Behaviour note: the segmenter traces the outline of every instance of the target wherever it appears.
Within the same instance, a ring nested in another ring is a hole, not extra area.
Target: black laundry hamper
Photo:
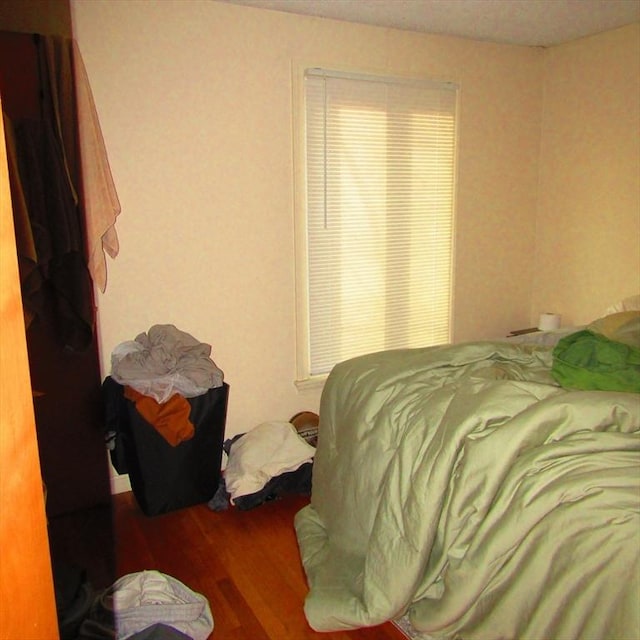
[[[229,388],[227,384],[208,390],[205,394],[189,399],[190,409],[189,419],[194,426],[195,432],[192,438],[173,446],[150,424],[138,413],[134,402],[124,397],[124,387],[108,376],[103,383],[103,395],[105,406],[105,417],[111,461],[119,475],[128,473],[133,493],[142,511],[149,517],[208,501],[215,495],[219,482]]]

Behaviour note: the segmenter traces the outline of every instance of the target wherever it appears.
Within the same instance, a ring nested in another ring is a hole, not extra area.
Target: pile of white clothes
[[[224,475],[226,487],[233,504],[241,497],[255,494],[264,488],[269,481],[284,474],[295,471],[305,464],[312,462],[316,449],[300,437],[295,427],[290,422],[266,422],[257,426],[234,442],[230,450],[227,464]]]
[[[123,576],[97,597],[89,615],[83,622],[80,628],[80,638],[125,640],[144,636],[141,632],[160,627],[180,633],[164,634],[158,633],[149,637],[182,637],[181,634],[193,640],[206,640],[214,629],[214,623],[209,603],[205,596],[192,590],[175,578],[155,570],[146,570]]]

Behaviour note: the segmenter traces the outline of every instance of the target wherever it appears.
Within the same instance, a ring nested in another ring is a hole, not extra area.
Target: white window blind
[[[452,279],[452,249],[454,209],[455,86],[444,83],[425,83],[338,73],[315,69],[304,72],[305,115],[309,376],[325,374],[339,361],[369,352],[440,344],[449,341]]]

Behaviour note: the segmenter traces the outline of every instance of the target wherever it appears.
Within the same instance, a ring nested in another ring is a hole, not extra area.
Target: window
[[[450,340],[450,314],[452,283],[456,87],[452,85],[339,73],[317,69],[306,69],[303,81],[304,119],[301,160],[304,166],[298,236],[299,358],[299,379],[326,375],[337,362],[369,352],[398,348],[409,348],[444,343]]]

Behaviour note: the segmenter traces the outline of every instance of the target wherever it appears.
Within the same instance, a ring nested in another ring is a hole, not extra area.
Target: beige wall
[[[550,49],[545,52],[543,128],[540,167],[540,187],[535,269],[533,284],[533,309],[543,311],[550,309],[562,312],[565,321],[580,324],[599,316],[613,302],[640,292],[640,24],[634,25]]]
[[[122,253],[110,263],[107,293],[98,297],[103,373],[109,373],[109,356],[114,346],[156,323],[172,323],[213,346],[213,355],[231,386],[227,434],[232,435],[271,419],[286,419],[301,409],[318,410],[319,389],[299,391],[295,386],[295,324],[291,67],[296,64],[335,65],[368,71],[451,80],[460,84],[454,335],[456,341],[502,335],[510,329],[528,326],[539,311],[532,298],[544,64],[550,61],[542,49],[499,45],[302,17],[204,0],[148,2],[73,0],[74,28],[90,77],[123,209],[118,225]],[[556,300],[545,295],[539,301],[554,305]]]

